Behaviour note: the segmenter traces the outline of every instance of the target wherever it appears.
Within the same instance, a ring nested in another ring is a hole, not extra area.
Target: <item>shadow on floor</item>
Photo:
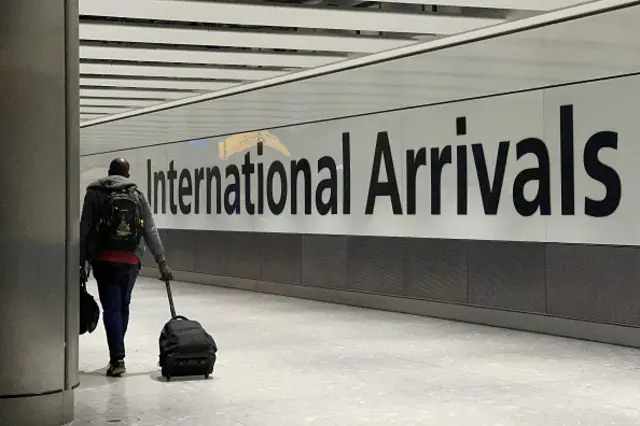
[[[163,381],[160,372],[157,370],[128,373],[119,378],[110,377],[106,376],[106,371],[108,367],[103,368],[91,371],[79,371],[80,384],[79,389],[95,388],[117,383],[132,377],[148,376],[155,380]]]
[[[210,376],[209,378],[205,378],[202,375],[196,376],[172,377],[169,382],[163,377],[159,371],[158,372],[154,372],[149,375],[151,379],[160,382],[170,383],[177,382],[175,383],[186,382],[192,382],[207,381],[214,380],[214,376]]]

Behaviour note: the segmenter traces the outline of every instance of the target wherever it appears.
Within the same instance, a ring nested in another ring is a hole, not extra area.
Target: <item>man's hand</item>
[[[86,267],[84,266],[80,266],[80,271],[79,269],[80,274],[80,278],[81,282],[86,282],[88,279],[88,272]]]
[[[159,270],[161,275],[161,279],[165,282],[172,281],[174,278],[171,270],[167,264],[166,261],[163,261],[159,263]]]

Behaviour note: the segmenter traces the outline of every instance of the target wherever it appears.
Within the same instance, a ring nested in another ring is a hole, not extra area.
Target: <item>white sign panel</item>
[[[475,100],[247,133],[83,158],[83,171],[106,166],[113,157],[123,154],[132,164],[132,174],[149,200],[161,228],[326,234],[335,234],[635,245],[640,241],[637,224],[640,208],[634,188],[638,173],[636,163],[640,157],[640,77],[625,78]]]

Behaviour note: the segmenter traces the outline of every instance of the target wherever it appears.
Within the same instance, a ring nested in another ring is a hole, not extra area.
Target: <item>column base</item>
[[[0,399],[0,425],[33,426],[61,426],[71,423],[74,419],[74,391],[70,390],[52,394],[12,398],[4,398]]]

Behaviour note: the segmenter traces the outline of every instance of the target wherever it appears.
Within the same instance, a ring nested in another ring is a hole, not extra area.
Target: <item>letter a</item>
[[[402,214],[402,208],[394,166],[389,139],[387,132],[380,132],[377,136],[374,158],[365,212],[365,214],[369,215],[373,214],[375,205],[376,197],[381,196],[389,196],[394,214]],[[387,182],[380,182],[379,179],[381,164],[383,160],[387,178]]]

